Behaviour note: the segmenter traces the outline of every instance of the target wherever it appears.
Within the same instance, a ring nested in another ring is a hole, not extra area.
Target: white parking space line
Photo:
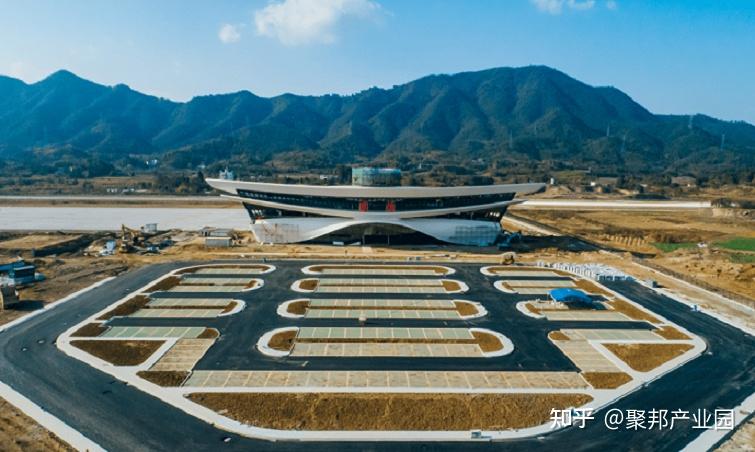
[[[565,329],[561,331],[571,339],[578,340],[613,341],[664,341],[665,339],[648,330],[618,329]]]
[[[493,272],[496,276],[511,277],[555,277],[562,276],[552,271],[531,271],[523,270],[519,271],[515,270],[501,270]]]
[[[109,328],[106,332],[100,335],[100,337],[117,339],[133,338],[137,339],[142,338],[195,338],[204,332],[205,327],[156,327],[138,326],[134,327],[130,326],[115,326]]]
[[[214,343],[216,339],[179,339],[149,370],[158,371],[190,371]]]
[[[548,321],[628,321],[632,320],[621,313],[613,311],[603,310],[599,311],[583,310],[556,310],[552,311],[541,311]]]
[[[241,371],[194,371],[184,386],[209,388],[222,387],[268,388],[273,387],[296,388],[319,388],[368,387],[387,389],[413,387],[431,389],[444,389],[457,388],[462,390],[491,389],[583,389],[589,387],[577,372],[526,372],[504,371],[311,371]]]
[[[187,306],[208,308],[211,307],[218,307],[223,308],[232,302],[232,299],[212,298],[153,298],[147,304],[147,306],[156,308],[161,307],[174,307]]]
[[[425,340],[429,339],[446,340],[471,340],[475,338],[467,328],[395,328],[387,327],[382,328],[378,327],[301,327],[297,336],[297,340],[316,339],[408,339]]]
[[[438,320],[461,320],[460,314],[454,310],[423,310],[401,309],[396,310],[388,309],[308,309],[304,318],[319,319],[356,319],[360,318],[375,319],[415,319]]]
[[[383,268],[363,269],[335,268],[324,268],[320,273],[324,275],[372,275],[389,276],[393,275],[414,276],[444,276],[443,274],[437,273],[434,270],[410,269],[405,270],[401,269],[387,269]]]
[[[258,275],[263,273],[263,270],[259,269],[251,268],[204,268],[196,270],[193,274],[204,275]]]
[[[254,278],[244,277],[208,277],[188,275],[184,275],[181,282],[182,285],[190,284],[195,285],[235,285],[240,285],[245,286],[251,282]]]
[[[130,315],[127,317],[138,318],[211,318],[216,317],[222,313],[223,309],[158,309],[141,309]]]
[[[401,308],[418,308],[455,309],[455,305],[453,300],[429,300],[407,299],[309,299],[309,308],[330,308],[337,307],[360,308],[392,307]]]
[[[620,372],[620,369],[607,358],[586,341],[568,340],[570,341],[554,341],[554,344],[580,369],[585,372]]]
[[[549,295],[552,289],[548,288],[527,288],[519,287],[514,289],[517,293],[527,295]]]
[[[482,351],[477,344],[423,344],[401,343],[296,343],[290,356],[303,357],[311,356],[326,357],[442,357],[446,358],[459,357],[483,357]]]
[[[505,280],[505,283],[516,290],[521,287],[546,288],[569,287],[576,287],[575,283],[570,280]]]
[[[230,286],[203,286],[199,285],[195,286],[189,285],[181,285],[171,288],[166,292],[185,293],[221,293],[232,292],[239,292],[246,288],[242,285]]]
[[[434,279],[407,279],[385,278],[327,278],[325,279],[319,279],[319,286],[376,286],[380,287],[385,286],[442,286],[442,281]]]
[[[371,293],[375,294],[382,293],[413,294],[442,294],[447,292],[443,287],[407,287],[385,286],[318,286],[314,292],[321,293]]]

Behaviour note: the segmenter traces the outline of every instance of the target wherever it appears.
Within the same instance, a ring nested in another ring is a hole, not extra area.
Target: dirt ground
[[[668,361],[681,355],[692,348],[694,346],[687,344],[602,344],[604,346],[633,369],[642,372],[647,372],[656,368]]]
[[[196,393],[189,396],[191,400],[241,422],[260,427],[283,429],[314,430],[442,430],[509,429],[530,427],[549,422],[551,408],[561,409],[581,406],[593,400],[589,395],[582,394],[378,394],[321,393]]]
[[[475,305],[468,303],[455,301],[454,303],[457,311],[459,315],[464,316],[475,315],[479,313],[478,309]]]
[[[615,300],[609,303],[612,309],[625,315],[630,318],[637,320],[646,321],[652,323],[660,323],[660,320],[641,309],[638,308],[632,304],[624,300]]]
[[[679,273],[688,275],[712,286],[755,300],[755,253],[744,251],[733,251],[717,244],[735,237],[755,237],[755,219],[725,214],[724,209],[700,209],[687,211],[625,211],[603,210],[578,211],[544,210],[516,210],[516,215],[542,223],[567,233],[582,237],[610,248],[648,254],[652,263]],[[703,243],[705,247],[699,248],[697,243]],[[655,243],[668,244],[664,252],[664,246]]]
[[[7,240],[0,241],[0,249],[9,250],[30,250],[63,243],[74,240],[81,237],[77,235],[59,234],[32,234]]]
[[[55,435],[45,429],[0,397],[0,450],[7,452],[50,452],[71,451],[75,450]]]
[[[182,279],[174,275],[164,279],[150,286],[143,291],[148,292],[165,291],[170,289],[180,284]]]
[[[126,270],[130,265],[127,260],[117,256],[97,259],[83,256],[68,255],[57,257],[50,257],[38,258],[26,261],[37,265],[37,271],[45,276],[45,280],[26,287],[19,288],[19,298],[23,302],[13,308],[0,311],[0,325],[9,322],[42,307],[46,304],[60,299],[69,294],[89,286],[102,279],[119,274]],[[11,255],[0,253],[0,262],[6,262],[12,260]]]
[[[164,341],[152,340],[73,340],[70,344],[86,352],[103,360],[118,366],[132,366],[141,364],[145,361],[164,344]]]
[[[300,315],[304,315],[309,305],[309,300],[302,300],[291,303],[287,306],[287,312],[291,314]]]
[[[108,320],[117,316],[126,316],[134,313],[140,309],[144,308],[150,300],[148,296],[138,295],[133,297],[102,315],[97,320]]]
[[[582,376],[594,389],[615,389],[632,380],[631,376],[622,372],[583,372]]]
[[[553,341],[557,341],[570,340],[570,338],[565,334],[561,331],[552,331],[548,333],[548,338]]]
[[[293,346],[294,340],[297,334],[297,331],[291,330],[277,333],[273,335],[268,343],[268,347],[281,351],[290,351]]]
[[[656,334],[666,339],[673,340],[688,340],[691,338],[674,327],[667,325],[653,331]]]
[[[718,448],[717,447],[716,452],[751,452],[755,451],[755,417],[743,425],[725,442]]]
[[[481,350],[486,353],[493,352],[500,350],[504,347],[500,340],[496,337],[490,334],[482,332],[474,331],[473,330],[472,334],[475,338]]]
[[[176,387],[181,385],[185,381],[189,374],[189,372],[183,371],[141,371],[136,374],[146,380],[163,387]]]
[[[99,323],[89,323],[84,325],[77,330],[72,334],[72,337],[96,337],[103,333],[107,328],[103,324]]]

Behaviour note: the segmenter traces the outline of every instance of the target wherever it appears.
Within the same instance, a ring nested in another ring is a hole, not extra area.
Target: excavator
[[[129,253],[135,251],[142,253],[156,252],[157,248],[155,245],[150,244],[147,240],[155,234],[146,233],[141,230],[130,228],[122,224],[121,229],[121,237],[118,248],[119,253]]]

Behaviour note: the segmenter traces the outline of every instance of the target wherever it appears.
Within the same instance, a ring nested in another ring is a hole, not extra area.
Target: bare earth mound
[[[194,393],[189,396],[190,400],[244,423],[264,428],[310,430],[434,430],[509,429],[531,427],[549,422],[551,409],[561,409],[581,406],[591,401],[592,397],[585,394],[396,394],[296,393]]]
[[[681,355],[694,347],[688,344],[602,344],[609,350],[633,369],[642,372],[647,372],[654,369],[668,361]]]
[[[94,356],[118,366],[134,366],[142,363],[152,355],[165,341],[123,340],[76,340],[71,342],[72,345]]]
[[[622,372],[583,372],[582,376],[594,389],[615,389],[632,380],[631,376]]]

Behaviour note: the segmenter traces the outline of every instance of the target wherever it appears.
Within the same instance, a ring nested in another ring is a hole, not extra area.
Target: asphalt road
[[[583,429],[571,428],[536,439],[518,440],[493,443],[275,443],[239,437],[219,430],[60,352],[53,343],[56,337],[72,325],[166,272],[187,264],[162,264],[135,270],[0,334],[0,379],[105,448],[112,451],[167,450],[437,450],[486,449],[529,450],[535,449],[606,450],[678,450],[702,432],[682,423],[672,430],[648,431],[607,430],[602,424],[600,414]],[[704,338],[710,347],[706,354],[613,405],[622,409],[682,409],[694,411],[700,408],[734,407],[755,390],[755,339],[706,315],[690,312],[688,308],[636,284],[610,283],[613,288]],[[461,297],[482,302],[490,312],[489,318],[471,323],[501,331],[512,339],[517,349],[510,357],[511,364],[505,360],[459,360],[459,366],[470,365],[503,369],[573,368],[569,362],[549,351],[544,338],[548,331],[514,310],[503,294],[492,292],[492,279],[479,274],[477,266],[454,265],[459,271],[457,277],[468,282],[473,290]],[[262,359],[253,348],[258,336],[245,337],[269,326],[286,323],[269,310],[280,300],[298,297],[276,282],[299,275],[298,268],[307,264],[300,262],[275,262],[279,269],[266,277],[266,287],[245,295],[251,303],[235,320],[231,315],[220,328],[227,338],[219,341],[199,364],[198,368],[249,368],[252,364],[278,368],[274,360]],[[328,368],[330,360],[309,360],[308,368]],[[372,368],[368,361],[350,361],[349,367]],[[237,334],[246,338],[244,343],[230,344],[230,338]],[[381,363],[381,368],[406,365],[406,361]],[[567,323],[550,322],[548,329],[563,328]],[[496,300],[486,298],[492,294],[498,296]],[[221,440],[226,437],[232,438],[227,444]],[[261,326],[245,326],[259,322]]]
[[[234,296],[246,300],[247,308],[235,315],[213,319],[159,319],[123,318],[112,321],[111,325],[148,325],[153,326],[184,325],[213,327],[222,332],[221,337],[196,366],[198,370],[274,369],[279,370],[301,369],[318,370],[399,370],[403,369],[442,370],[480,370],[573,371],[577,369],[546,337],[551,329],[575,327],[620,328],[650,328],[648,324],[633,322],[570,322],[548,323],[521,314],[515,307],[516,301],[530,299],[530,296],[505,294],[493,287],[494,278],[483,276],[476,265],[456,265],[457,273],[449,277],[466,282],[471,289],[466,293],[454,295],[354,294],[310,294],[294,292],[289,287],[294,281],[306,277],[301,271],[303,264],[279,264],[277,270],[264,276],[265,284],[260,289]],[[257,339],[270,330],[286,326],[358,326],[358,321],[351,319],[288,319],[277,315],[276,310],[280,302],[311,296],[318,298],[403,298],[426,299],[465,299],[481,302],[489,312],[488,316],[468,321],[444,321],[372,319],[366,326],[391,327],[475,327],[486,328],[501,332],[513,341],[515,349],[511,355],[495,358],[382,358],[356,357],[345,359],[326,357],[314,357],[281,359],[266,356],[254,349]],[[199,293],[195,297],[221,297],[225,294]],[[396,276],[369,276],[373,278],[396,278]]]

